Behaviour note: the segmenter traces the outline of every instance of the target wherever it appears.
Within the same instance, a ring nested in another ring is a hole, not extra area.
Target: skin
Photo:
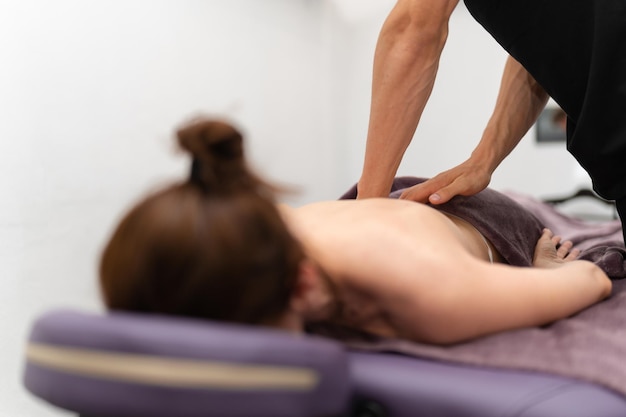
[[[564,242],[556,249],[561,238],[546,229],[537,244],[534,268],[524,268],[488,262],[485,243],[475,229],[464,226],[431,207],[404,200],[369,199],[362,201],[334,201],[311,204],[297,209],[281,208],[285,219],[295,235],[304,245],[309,258],[303,264],[291,305],[283,320],[282,326],[298,329],[307,321],[328,321],[389,337],[397,337],[434,344],[451,344],[505,330],[542,325],[571,315],[607,297],[611,290],[611,282],[599,268],[590,262],[574,260],[579,253],[572,249],[571,242]]]
[[[358,191],[358,199],[387,196],[404,154],[412,139],[435,82],[440,57],[447,38],[450,15],[458,4],[458,0],[399,0],[383,25],[377,44],[374,62],[371,109],[365,158]],[[443,204],[456,195],[472,195],[486,188],[495,169],[515,147],[537,119],[549,98],[546,92],[518,62],[509,56],[505,67],[495,108],[479,143],[468,159],[459,165],[405,191],[401,198],[422,202],[429,201],[433,204]]]

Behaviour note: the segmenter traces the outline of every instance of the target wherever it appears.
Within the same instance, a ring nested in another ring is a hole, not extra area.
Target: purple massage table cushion
[[[626,401],[621,395],[597,385],[550,374],[458,365],[401,355],[347,350],[338,342],[308,335],[296,335],[271,329],[170,317],[120,313],[100,314],[62,310],[46,313],[34,322],[27,348],[23,383],[31,393],[49,403],[87,417],[319,417],[344,416],[367,417],[626,417]]]
[[[27,365],[25,371],[25,384],[28,390],[53,404],[87,416],[157,417],[284,417],[337,415],[347,408],[350,392],[346,351],[334,341],[262,328],[158,316],[117,313],[102,315],[57,310],[43,316],[33,326],[27,350]]]

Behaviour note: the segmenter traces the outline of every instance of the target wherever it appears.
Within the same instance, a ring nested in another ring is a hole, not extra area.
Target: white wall
[[[95,270],[100,249],[112,226],[126,207],[148,189],[186,174],[188,163],[174,152],[170,133],[176,124],[199,111],[229,116],[244,127],[253,164],[269,177],[302,187],[302,193],[286,199],[294,204],[335,197],[360,176],[369,107],[372,58],[378,30],[393,0],[370,0],[367,12],[354,14],[328,0],[61,0],[0,0],[0,241],[0,323],[3,333],[0,343],[0,414],[14,417],[51,416],[62,414],[26,395],[20,384],[23,346],[31,320],[43,311],[60,306],[99,310]],[[493,106],[504,59],[503,53],[461,7],[454,15],[438,81],[415,140],[399,173],[430,176],[464,159],[476,143]],[[540,194],[569,188],[575,167],[561,146],[538,148],[528,137],[496,174],[493,185]]]
[[[100,249],[114,222],[126,207],[148,189],[186,174],[187,162],[174,152],[170,133],[175,125],[197,112],[225,114],[241,124],[249,139],[249,149],[255,166],[272,177],[302,186],[306,193],[290,197],[294,203],[327,198],[335,180],[334,167],[327,162],[334,145],[329,139],[329,34],[325,24],[326,6],[319,1],[297,0],[54,0],[0,0],[0,191],[0,399],[0,416],[42,417],[59,414],[23,392],[20,379],[23,344],[31,319],[41,312],[58,306],[99,309],[95,270]]]

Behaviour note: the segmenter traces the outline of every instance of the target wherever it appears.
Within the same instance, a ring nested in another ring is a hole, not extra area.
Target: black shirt
[[[596,192],[608,199],[626,198],[626,0],[465,0],[467,7],[478,22],[529,72],[568,115],[568,149],[591,176]]]

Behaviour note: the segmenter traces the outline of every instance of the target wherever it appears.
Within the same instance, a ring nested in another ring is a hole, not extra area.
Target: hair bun
[[[243,159],[242,134],[231,125],[225,122],[205,119],[196,119],[177,131],[179,145],[194,157],[202,161],[211,161],[215,159]]]
[[[193,120],[178,130],[177,135],[179,145],[185,150],[191,154],[192,162],[190,181],[199,185],[207,191],[218,192],[230,192],[257,189],[261,184],[259,180],[249,172],[244,156],[243,143],[243,138],[241,133],[229,123],[223,121],[203,118]]]

